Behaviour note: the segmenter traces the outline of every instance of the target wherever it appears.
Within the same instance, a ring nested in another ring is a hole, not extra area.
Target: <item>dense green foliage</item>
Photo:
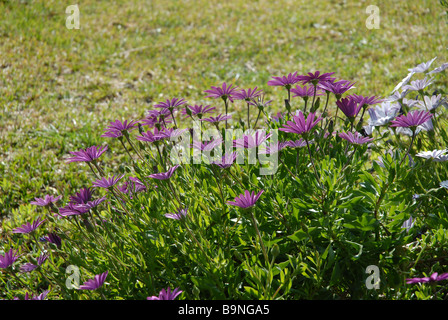
[[[433,131],[421,131],[413,138],[382,127],[374,129],[371,144],[352,145],[332,132],[354,131],[351,125],[337,109],[334,96],[329,96],[328,113],[324,113],[325,95],[308,107],[324,117],[313,133],[314,142],[307,147],[281,150],[278,171],[273,175],[260,175],[260,164],[236,163],[226,170],[210,164],[182,164],[169,180],[157,181],[147,175],[166,171],[172,144],[164,140],[161,157],[154,145],[136,140],[139,130],[130,131],[130,139],[100,138],[107,123],[116,119],[140,120],[155,102],[174,97],[184,97],[192,104],[211,104],[224,111],[223,101],[206,99],[203,91],[226,80],[243,88],[261,86],[272,103],[263,112],[257,126],[271,133],[285,125],[286,120],[273,121],[272,115],[285,110],[285,90],[265,85],[270,78],[296,71],[302,74],[316,70],[336,72],[335,77],[356,81],[355,93],[387,97],[409,68],[438,55],[432,69],[443,60],[442,30],[445,26],[440,7],[425,1],[384,3],[381,29],[366,30],[364,7],[343,2],[324,10],[329,2],[303,3],[300,10],[289,3],[260,1],[253,8],[240,1],[227,1],[214,6],[204,1],[176,1],[171,6],[162,1],[146,5],[137,1],[116,3],[89,1],[80,5],[82,14],[81,31],[65,29],[65,9],[57,2],[0,2],[0,26],[2,87],[1,92],[0,207],[2,217],[0,254],[16,248],[22,254],[12,267],[0,270],[0,298],[9,299],[50,290],[48,299],[145,299],[168,287],[184,290],[178,299],[444,299],[448,293],[444,283],[406,284],[406,279],[448,273],[448,190],[439,184],[448,178],[448,161],[437,162],[416,156],[419,152],[447,149],[447,109],[439,105]],[[58,218],[55,208],[36,207],[29,202],[47,194],[64,196],[57,206],[61,208],[83,187],[90,187],[97,176],[123,175],[140,179],[147,190],[130,194],[96,188],[95,197],[106,196],[108,200],[84,215]],[[107,283],[95,292],[66,288],[67,266],[78,266],[82,282],[108,270]],[[97,161],[100,172],[85,164],[64,162],[68,152],[107,143],[110,149]],[[252,208],[245,210],[226,203],[247,190],[266,190]],[[412,99],[432,95],[435,88],[446,98],[446,71],[434,75],[436,81],[424,91],[413,93]],[[235,116],[229,124],[246,130],[244,101],[234,101],[229,110]],[[13,229],[40,216],[48,219],[33,234],[13,234]],[[19,273],[19,265],[36,260],[45,251],[51,255],[44,264],[30,273]],[[380,289],[367,289],[367,266],[379,267]],[[38,239],[49,232],[56,232],[62,239],[62,248]],[[181,207],[189,207],[186,220],[169,219],[164,215]],[[305,109],[301,99],[292,98],[290,112]],[[280,141],[300,139],[297,134],[278,131]],[[179,128],[191,127],[192,121],[178,116]],[[415,224],[408,230],[402,226],[412,216]],[[251,117],[253,125],[259,110],[252,106]]]

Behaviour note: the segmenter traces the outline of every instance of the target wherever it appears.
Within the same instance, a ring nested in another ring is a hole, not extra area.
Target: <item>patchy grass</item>
[[[79,1],[81,30],[70,30],[65,27],[66,3],[58,1],[2,1],[0,6],[0,217],[25,210],[30,200],[47,193],[68,195],[67,184],[76,189],[89,183],[85,167],[68,165],[62,160],[68,152],[104,142],[99,133],[111,120],[141,118],[153,103],[180,95],[191,103],[216,103],[205,99],[203,90],[226,81],[242,87],[260,86],[276,102],[283,91],[265,85],[270,77],[297,71],[302,74],[311,71],[335,72],[339,78],[356,81],[357,94],[386,96],[406,73],[408,68],[438,56],[438,62],[447,61],[446,46],[447,27],[444,10],[437,1],[380,1],[380,29],[366,29],[368,1],[255,1],[250,4],[240,0],[215,2],[207,1],[119,1]],[[109,140],[110,148],[114,153],[114,142]],[[446,82],[437,85],[446,89]],[[243,106],[235,104],[236,112]]]

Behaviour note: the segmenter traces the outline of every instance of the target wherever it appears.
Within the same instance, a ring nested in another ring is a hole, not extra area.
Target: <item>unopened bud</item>
[[[278,245],[276,244],[275,244],[272,246],[271,253],[273,256],[273,257],[277,257],[280,253],[280,249]]]

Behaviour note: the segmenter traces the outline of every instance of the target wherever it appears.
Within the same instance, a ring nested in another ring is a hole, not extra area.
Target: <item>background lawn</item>
[[[174,97],[186,98],[190,104],[213,104],[222,109],[222,103],[205,98],[203,91],[224,81],[244,88],[258,86],[274,101],[272,114],[285,95],[281,89],[265,85],[271,76],[278,76],[297,71],[300,75],[312,71],[335,72],[338,78],[356,81],[356,94],[387,96],[395,86],[408,73],[408,68],[436,57],[435,66],[447,61],[447,19],[442,6],[436,0],[354,1],[297,1],[277,0],[175,1],[159,0],[108,1],[88,0],[78,1],[81,29],[66,29],[66,7],[72,3],[61,1],[16,1],[0,0],[0,219],[19,216],[34,209],[28,204],[32,199],[49,194],[62,194],[66,200],[71,191],[91,183],[85,166],[67,164],[62,160],[71,151],[108,142],[112,151],[104,158],[107,165],[113,157],[115,142],[100,136],[108,122],[118,119],[139,119],[157,102]],[[375,3],[380,9],[380,29],[366,29],[367,6]],[[233,111],[242,111],[243,104],[235,104]],[[435,85],[446,90],[446,81]]]

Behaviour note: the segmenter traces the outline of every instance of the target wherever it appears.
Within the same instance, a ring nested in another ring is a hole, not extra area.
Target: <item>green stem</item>
[[[224,99],[223,99],[225,104],[225,108],[226,116],[227,118],[228,112],[228,105],[227,98],[226,98]],[[226,119],[225,121],[226,129],[228,129],[228,120]]]
[[[325,92],[327,93],[326,102],[324,109],[323,114],[325,114],[328,104],[329,101],[330,91]]]
[[[129,138],[129,135],[126,131],[124,135],[128,142],[131,146],[131,148],[135,151],[139,158],[143,161],[149,166],[151,165],[146,161],[146,160],[135,147],[134,145]]]
[[[255,124],[253,128],[255,129],[261,113],[261,111],[260,109],[255,123]]]
[[[247,103],[247,128],[250,129],[250,105],[251,104]]]
[[[319,175],[318,175],[316,167],[311,153],[311,149],[310,148],[308,139],[305,139],[307,146],[310,159],[310,160],[312,164],[317,181],[319,185],[321,184],[320,181]]]
[[[415,128],[411,131],[413,131],[413,133],[410,145],[405,155],[402,159],[399,165],[399,167],[400,167],[404,160],[408,155],[412,147],[413,143],[415,139],[416,133],[415,135],[416,130]]]
[[[250,216],[255,230],[259,239],[262,250],[266,263],[269,264],[269,260],[265,246],[261,235],[259,229],[258,229],[256,220],[252,209],[249,209]]]
[[[174,121],[175,128],[177,128],[177,125],[175,117],[173,113],[173,110],[171,109],[169,109],[172,117]]]
[[[312,103],[311,108],[312,111],[314,108],[315,99],[317,90],[317,84],[313,84],[314,86],[314,91]],[[304,113],[306,113],[306,105],[305,108]]]
[[[119,140],[121,143],[123,147],[131,159],[132,162],[135,163],[135,160],[134,159],[127,148],[126,147],[122,139],[119,139]]]
[[[212,166],[212,170],[214,173],[214,178],[219,188],[221,197],[222,205],[223,217],[226,213],[226,206],[223,192],[221,184],[223,180],[221,174],[219,174],[221,183],[218,180],[217,175],[215,171]]]

